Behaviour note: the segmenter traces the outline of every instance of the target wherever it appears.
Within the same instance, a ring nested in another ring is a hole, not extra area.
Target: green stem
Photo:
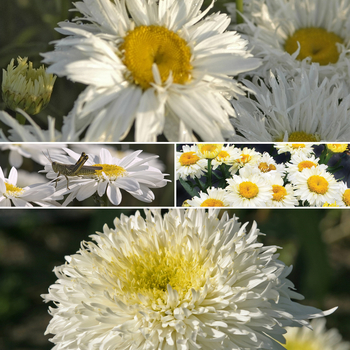
[[[211,165],[212,159],[208,159],[208,176],[207,180],[208,186],[205,187],[210,188],[211,188],[212,180],[212,169]]]
[[[243,15],[243,0],[236,0],[236,12],[237,24],[243,23],[244,22],[243,17],[239,14],[242,13]]]
[[[24,125],[25,125],[26,119],[23,115],[17,112],[16,113],[16,120],[17,120],[19,124]]]

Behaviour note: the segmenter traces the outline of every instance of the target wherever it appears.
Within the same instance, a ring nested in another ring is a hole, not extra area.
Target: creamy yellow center
[[[271,164],[269,165],[265,162],[261,162],[258,166],[259,170],[264,173],[269,172],[273,170],[277,170],[276,169],[275,165]]]
[[[273,196],[273,200],[278,201],[280,201],[284,199],[287,194],[287,193],[286,189],[282,186],[278,185],[272,185]]]
[[[346,206],[350,206],[350,189],[346,189],[343,194],[342,199],[344,203]]]
[[[5,182],[6,191],[5,196],[7,195],[8,196],[17,197],[23,193],[25,191],[21,188]]]
[[[343,39],[333,32],[329,32],[322,28],[311,27],[307,28],[302,28],[298,30],[286,40],[284,48],[289,54],[293,54],[298,48],[298,41],[300,45],[300,52],[296,59],[302,60],[309,56],[312,62],[317,62],[321,65],[326,65],[337,62],[339,58],[339,52],[335,43],[343,43]]]
[[[98,177],[104,178],[102,172],[110,179],[108,180],[116,180],[117,178],[125,176],[127,172],[124,168],[116,165],[106,164],[96,164],[93,166],[98,166],[103,168],[101,170],[97,170],[95,171],[95,175],[100,176]]]
[[[224,207],[224,205],[223,201],[216,199],[208,198],[202,202],[200,206],[203,207]]]
[[[319,194],[324,194],[327,192],[329,184],[327,180],[323,177],[318,175],[311,175],[307,181],[307,185],[308,185],[310,191]]]
[[[346,151],[348,147],[348,144],[327,144],[327,148],[333,152],[334,153],[341,153]]]
[[[239,194],[243,197],[250,199],[256,197],[258,194],[259,193],[259,189],[257,185],[249,181],[246,181],[239,184]]]
[[[123,62],[126,66],[131,74],[133,82],[144,89],[148,89],[154,81],[152,69],[153,64],[157,65],[161,78],[162,83],[166,82],[171,72],[173,79],[173,83],[180,84],[184,84],[190,80],[192,67],[191,62],[191,51],[185,40],[175,33],[162,26],[149,25],[151,26],[140,26],[128,32],[119,48],[123,55]]]
[[[200,158],[197,156],[195,152],[185,152],[180,156],[179,161],[182,166],[189,166],[197,163]]]
[[[319,141],[319,137],[316,136],[312,134],[308,134],[302,131],[297,131],[299,132],[294,132],[290,134],[289,133],[288,142],[314,142]],[[279,142],[283,142],[283,138],[280,138],[275,141]],[[299,148],[301,147],[305,147],[305,145],[296,146]],[[296,148],[294,144],[293,146],[295,148]]]
[[[242,154],[240,158],[236,160],[238,161],[236,162],[242,163],[240,164],[245,164],[249,162],[252,158],[249,154]]]
[[[223,161],[230,157],[229,153],[224,150],[222,150],[217,156],[217,160],[219,161]]]
[[[300,173],[303,169],[308,168],[316,167],[317,165],[317,164],[311,161],[307,160],[303,161],[301,161],[298,165],[298,169]]]

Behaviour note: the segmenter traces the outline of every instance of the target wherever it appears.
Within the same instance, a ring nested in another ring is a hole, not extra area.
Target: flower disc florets
[[[254,223],[249,231],[226,213],[219,219],[214,211],[207,213],[202,210],[173,210],[162,217],[160,211],[146,212],[146,219],[142,218],[139,212],[130,217],[122,216],[114,220],[115,230],[104,226],[103,232],[92,236],[96,243],[84,241],[77,254],[67,257],[67,263],[54,269],[58,280],[44,297],[45,301],[54,301],[57,307],[49,309],[53,317],[46,332],[56,334],[51,341],[56,344],[55,349],[97,349],[101,350],[120,349],[256,349],[261,348],[278,349],[279,345],[272,339],[276,337],[280,340],[284,331],[283,327],[307,324],[306,318],[313,318],[324,314],[319,310],[303,306],[291,301],[290,298],[299,299],[303,297],[290,289],[294,286],[286,277],[292,271],[277,259],[276,246],[266,247],[257,242],[259,231]]]

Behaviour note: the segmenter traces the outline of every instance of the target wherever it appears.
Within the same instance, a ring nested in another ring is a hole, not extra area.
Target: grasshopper
[[[67,182],[67,189],[69,189],[68,185],[69,183],[67,176],[72,176],[89,175],[94,174],[96,170],[100,170],[104,169],[100,166],[86,166],[84,165],[88,159],[88,155],[83,152],[78,160],[75,164],[63,164],[58,162],[52,161],[48,151],[49,158],[43,153],[46,158],[51,162],[52,168],[55,173],[58,173],[57,177],[54,181],[56,182],[56,188],[58,179],[60,175],[65,175]]]

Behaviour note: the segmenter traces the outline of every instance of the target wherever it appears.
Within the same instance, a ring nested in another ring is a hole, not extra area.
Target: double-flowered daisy
[[[318,167],[313,167],[309,168],[305,168],[302,172],[296,173],[292,183],[295,187],[295,194],[299,200],[308,202],[310,206],[322,206],[325,202],[332,203],[336,200],[337,204],[340,199],[340,191],[339,184],[336,180],[333,175],[322,168]]]
[[[80,249],[76,254],[66,257],[66,263],[53,269],[58,279],[43,297],[46,302],[54,302],[54,306],[50,308],[51,320],[46,332],[54,335],[51,340],[55,345],[53,349],[133,349],[137,350],[156,349],[221,349],[252,350],[263,349],[279,350],[282,346],[275,341],[283,342],[284,327],[308,325],[308,320],[329,314],[335,310],[324,311],[300,304],[290,299],[301,300],[303,296],[294,291],[294,285],[287,277],[292,269],[278,260],[277,246],[265,246],[257,241],[260,233],[255,222],[248,231],[247,224],[242,225],[225,213],[219,219],[217,211],[191,210],[170,210],[163,218],[160,211],[147,211],[145,220],[139,212],[129,217],[122,215],[114,220],[115,228],[103,227],[103,232],[92,235],[93,242],[83,242]]]
[[[207,167],[208,163],[206,159],[200,157],[198,153],[198,145],[184,145],[182,148],[182,152],[177,152],[176,157],[176,179],[180,178],[186,181],[187,177],[194,178],[196,177],[199,178],[207,171]]]
[[[240,136],[232,136],[232,141],[286,142],[348,141],[350,137],[350,127],[349,123],[350,115],[350,95],[342,96],[344,89],[342,85],[335,85],[332,80],[325,79],[320,81],[317,70],[314,66],[308,71],[302,70],[299,77],[292,79],[288,79],[286,72],[278,69],[276,77],[272,72],[268,80],[264,82],[256,76],[253,81],[243,80],[243,83],[255,94],[247,97],[241,97],[239,101],[233,100],[232,102],[237,114],[237,118],[230,118]]]
[[[270,198],[266,205],[268,207],[293,207],[298,205],[298,201],[294,194],[294,190],[292,185],[288,184],[284,185],[283,178],[277,173],[271,173],[268,177],[264,178],[271,187],[271,193]]]
[[[241,157],[239,153],[240,149],[234,147],[236,146],[232,145],[226,144],[228,145],[224,145],[216,157],[212,160],[213,170],[214,170],[218,167],[223,164],[227,164],[228,165],[233,164],[233,162]]]
[[[44,62],[51,64],[47,72],[55,72],[60,76],[66,76],[73,81],[88,85],[87,89],[79,96],[74,109],[74,115],[68,115],[66,122],[75,117],[75,126],[78,131],[87,129],[84,141],[116,141],[124,138],[135,121],[135,141],[156,141],[157,135],[163,133],[171,141],[187,141],[195,139],[193,131],[204,141],[223,141],[225,137],[235,132],[227,116],[235,114],[227,99],[242,94],[240,86],[231,76],[257,68],[260,64],[260,60],[256,59],[246,50],[247,42],[236,32],[226,30],[230,23],[229,17],[225,14],[216,13],[206,16],[211,6],[202,12],[200,10],[204,0],[189,0],[149,1],[133,0],[124,1],[110,0],[85,0],[73,4],[81,14],[80,23],[61,22],[58,32],[68,36],[56,42],[56,51],[44,54]]]
[[[260,157],[261,156],[259,152],[255,151],[255,148],[251,149],[245,146],[242,150],[238,148],[237,157],[233,161],[231,168],[229,169],[232,174],[236,174],[237,170],[243,167],[248,164],[251,165],[255,165],[259,161]]]
[[[66,205],[75,198],[80,202],[96,193],[101,197],[106,193],[108,198],[113,205],[120,205],[122,198],[121,189],[126,191],[139,200],[143,202],[151,202],[155,198],[151,188],[158,188],[163,187],[167,184],[168,180],[164,179],[165,175],[158,169],[148,165],[148,158],[144,159],[137,157],[143,151],[137,151],[120,159],[112,157],[108,150],[102,148],[99,156],[93,155],[89,155],[85,165],[96,169],[93,173],[85,174],[80,172],[79,176],[72,176],[68,179],[61,176],[58,181],[57,186],[58,193],[70,193],[63,204]],[[81,155],[69,149],[64,149],[69,155],[68,162],[72,164],[76,163]],[[47,177],[52,179],[57,178],[57,174],[52,170],[52,164],[48,164],[44,167],[47,172]]]
[[[316,66],[322,80],[325,77],[331,78],[335,76],[349,86],[350,64],[350,7],[347,0],[268,0],[264,1],[258,0],[252,0],[250,8],[245,14],[246,23],[239,26],[239,30],[246,34],[251,45],[253,54],[263,60],[263,65],[256,72],[267,79],[269,70],[282,67],[292,76],[302,68],[309,69]],[[350,91],[346,88],[344,96]]]
[[[33,185],[22,187],[17,186],[18,177],[18,173],[16,168],[12,167],[9,174],[8,178],[5,178],[4,174],[0,166],[0,206],[11,207],[12,204],[17,207],[33,207],[33,203],[40,206],[56,206],[60,205],[51,198],[55,190],[53,186],[49,183],[38,183]]]
[[[263,177],[265,173],[267,175],[274,174],[278,174],[279,177],[283,176],[285,171],[285,167],[284,164],[278,164],[274,159],[268,152],[264,152],[260,157],[257,162],[253,167],[257,167]]]
[[[194,197],[190,200],[186,201],[187,205],[193,207],[227,207],[229,206],[229,202],[226,197],[227,193],[226,189],[212,187],[207,189],[207,193],[201,191],[199,194],[199,197]]]
[[[279,143],[274,145],[275,149],[277,149],[278,154],[286,153],[290,153],[292,155],[290,156],[297,155],[311,156],[314,152],[313,148],[314,144],[292,143]]]

